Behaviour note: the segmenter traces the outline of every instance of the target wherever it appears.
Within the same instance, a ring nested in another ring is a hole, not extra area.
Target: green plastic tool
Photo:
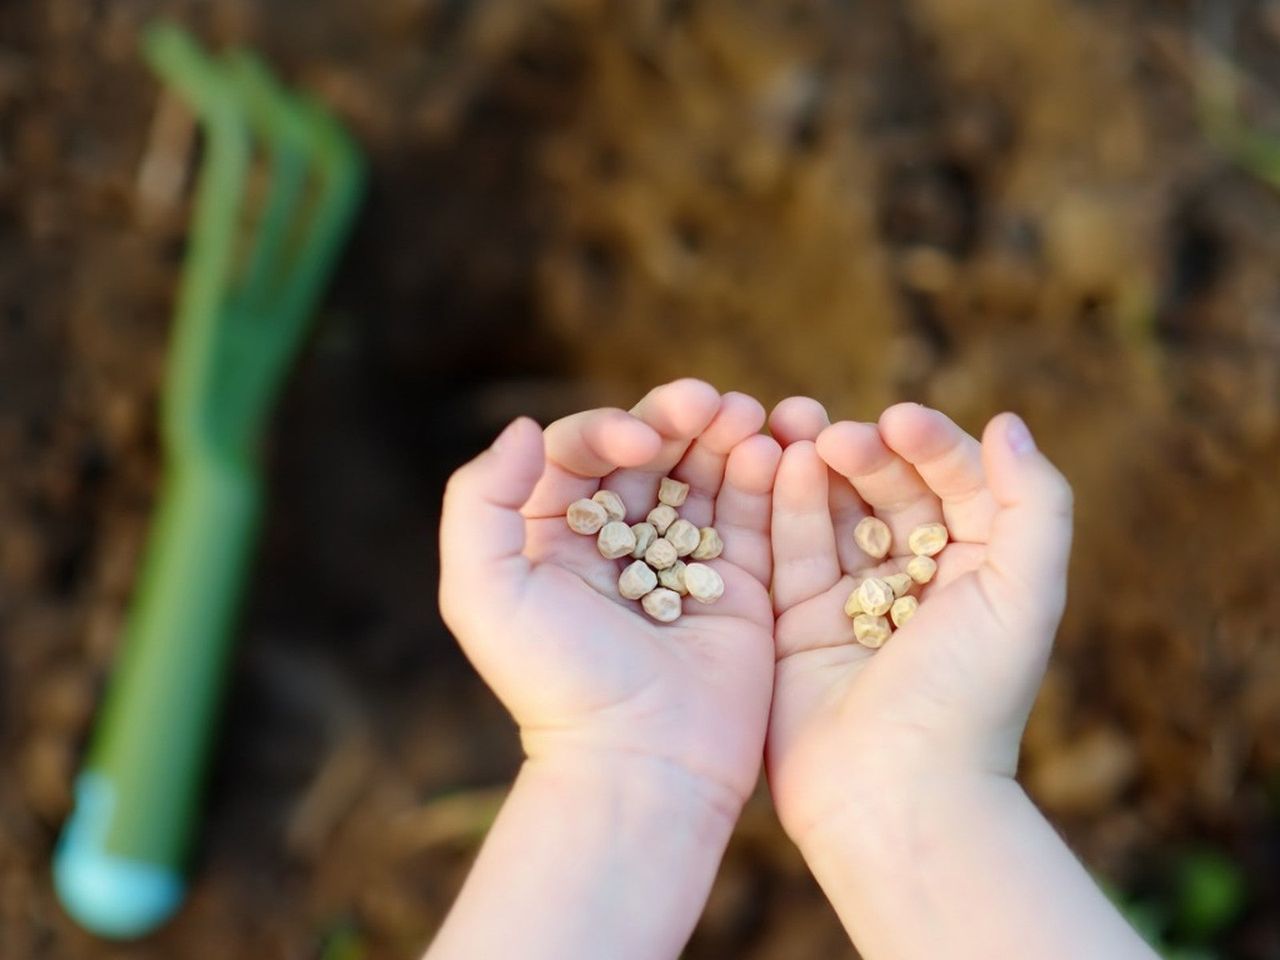
[[[148,933],[167,919],[183,901],[185,862],[197,824],[203,776],[239,605],[262,512],[261,445],[272,407],[353,220],[363,178],[359,153],[338,123],[322,107],[280,87],[256,57],[242,52],[211,59],[180,29],[162,24],[147,31],[144,52],[157,73],[195,109],[205,130],[204,152],[160,415],[166,470],[116,667],[75,790],[75,804],[54,856],[54,879],[62,904],[81,925],[103,937],[132,938]],[[268,186],[260,198],[251,189],[254,171],[265,166]]]

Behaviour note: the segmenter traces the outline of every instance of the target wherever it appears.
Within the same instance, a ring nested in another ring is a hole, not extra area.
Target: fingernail
[[[521,418],[518,418],[510,423],[498,436],[491,445],[491,449],[501,452],[508,442],[511,436],[515,430]]]
[[[1037,449],[1035,442],[1025,422],[1016,415],[1011,415],[1006,428],[1006,441],[1015,454],[1022,456],[1033,452]]]

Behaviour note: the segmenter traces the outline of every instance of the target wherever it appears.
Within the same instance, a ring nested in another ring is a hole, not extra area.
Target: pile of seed
[[[626,524],[627,507],[614,491],[600,490],[592,498],[575,501],[567,508],[567,525],[578,534],[596,535],[599,552],[608,559],[632,559],[619,576],[618,591],[626,599],[639,600],[647,615],[660,622],[669,623],[681,617],[683,597],[690,596],[703,603],[714,603],[724,592],[724,582],[717,571],[701,561],[718,558],[724,546],[714,527],[699,527],[679,517],[678,509],[688,497],[689,485],[668,477],[661,480],[657,504],[644,521],[631,525]]]
[[[908,538],[908,545],[913,555],[903,572],[880,577],[868,577],[856,586],[845,603],[844,612],[852,618],[855,640],[872,649],[880,648],[890,637],[894,629],[903,627],[917,612],[919,601],[910,591],[929,582],[935,575],[937,567],[936,557],[948,543],[949,535],[944,523],[932,522],[919,525],[912,530]],[[892,534],[887,525],[877,517],[866,517],[855,527],[854,540],[871,559],[882,560],[888,556],[892,545]]]

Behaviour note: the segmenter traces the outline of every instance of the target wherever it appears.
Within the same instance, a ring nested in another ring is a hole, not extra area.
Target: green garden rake
[[[205,151],[168,365],[161,421],[166,468],[149,540],[113,676],[75,790],[75,806],[54,856],[54,879],[61,901],[76,921],[99,935],[124,939],[144,935],[166,920],[182,902],[186,859],[196,827],[202,780],[239,605],[262,511],[260,449],[272,407],[353,219],[362,180],[359,154],[338,123],[317,105],[281,88],[256,58],[246,52],[210,59],[177,27],[155,26],[145,37],[145,53],[156,72],[194,107],[205,129]],[[266,167],[268,188],[260,199],[251,188],[258,165]]]

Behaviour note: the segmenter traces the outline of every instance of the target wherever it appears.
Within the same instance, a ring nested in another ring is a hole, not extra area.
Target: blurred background
[[[820,397],[836,417],[869,419],[899,398],[936,404],[972,431],[1001,408],[1018,409],[1076,486],[1079,527],[1069,610],[1025,746],[1023,781],[1077,850],[1169,958],[1280,958],[1280,272],[1280,3],[1170,0],[278,0],[46,0],[0,6],[0,956],[7,958],[403,958],[417,955],[444,914],[519,759],[513,729],[441,627],[435,604],[435,532],[443,478],[517,412],[547,420],[588,403],[632,404],[652,383],[690,373],[772,403],[794,392]],[[159,473],[156,406],[189,209],[189,190],[145,171],[194,165],[199,140],[167,111],[136,50],[139,28],[158,15],[179,20],[210,45],[247,44],[344,118],[370,158],[370,194],[310,345],[285,398],[269,454],[271,510],[245,616],[188,907],[162,933],[136,946],[104,946],[77,930],[55,906],[47,867],[80,753],[119,634]],[[761,795],[748,807],[688,958],[806,959],[855,956]],[[1236,88],[1226,102],[1206,95],[1217,78]],[[1213,132],[1235,125],[1252,148]]]

